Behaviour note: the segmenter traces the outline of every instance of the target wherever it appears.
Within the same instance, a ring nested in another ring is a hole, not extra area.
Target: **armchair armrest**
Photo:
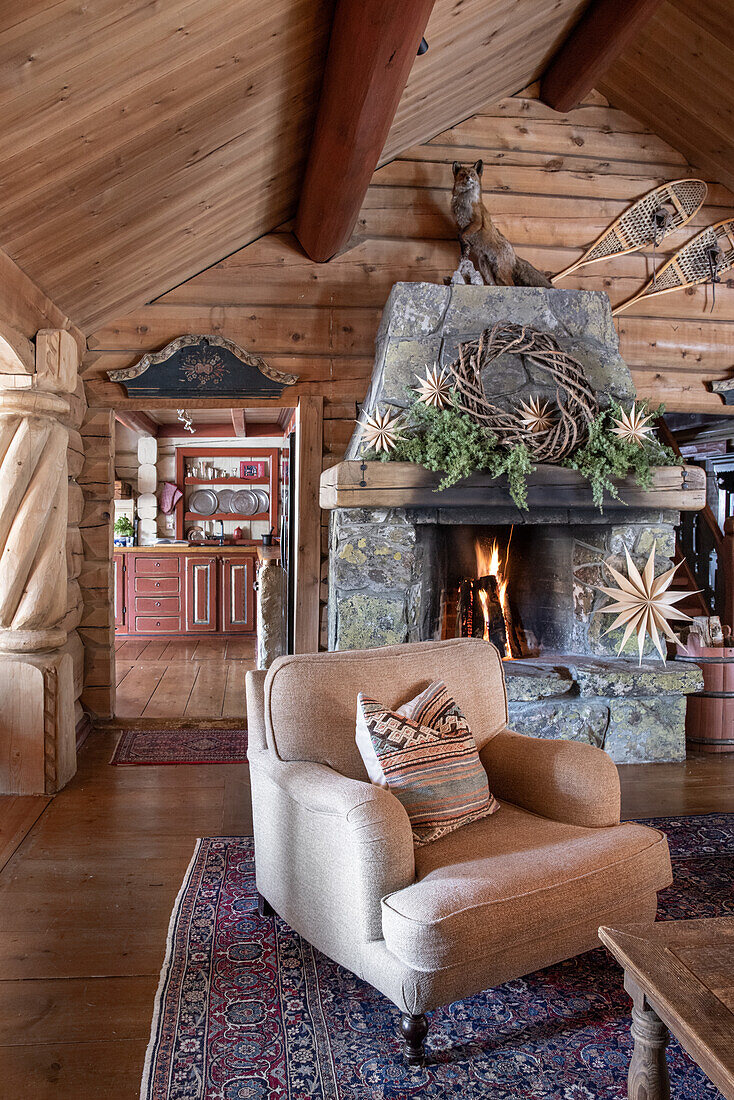
[[[620,823],[620,785],[616,766],[605,751],[583,743],[530,737],[505,729],[490,740],[481,750],[480,757],[488,775],[490,789],[496,796],[545,817],[570,824],[589,827],[604,827]]]
[[[311,942],[336,959],[345,958],[339,945],[382,938],[381,898],[415,881],[413,838],[408,815],[399,800],[386,789],[341,775],[322,763],[307,762],[284,762],[268,750],[250,754],[258,889],[284,918]]]

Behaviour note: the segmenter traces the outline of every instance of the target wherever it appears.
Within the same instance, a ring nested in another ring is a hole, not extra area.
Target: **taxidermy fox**
[[[454,181],[451,208],[457,224],[462,251],[462,258],[470,258],[478,269],[485,283],[490,285],[551,287],[551,281],[526,260],[518,256],[510,242],[496,227],[482,199],[481,190],[481,178],[484,162],[480,160],[473,165],[453,164]]]

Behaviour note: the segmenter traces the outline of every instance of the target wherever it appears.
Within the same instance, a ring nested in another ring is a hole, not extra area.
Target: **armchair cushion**
[[[421,972],[471,963],[525,944],[531,958],[540,940],[554,936],[566,927],[620,906],[620,901],[647,896],[672,882],[667,842],[659,831],[631,823],[605,828],[587,828],[549,820],[507,803],[499,814],[471,824],[415,851],[416,882],[385,897],[382,903],[382,929],[387,948],[404,963]]]
[[[413,717],[389,709],[360,693],[358,700],[358,745],[372,779],[376,765],[389,789],[404,805],[410,819],[414,838],[418,844],[424,844],[494,812],[499,806],[489,791],[486,773],[479,758],[475,742],[467,721],[442,681],[436,681],[406,707]],[[368,733],[370,756],[360,736],[360,731]]]
[[[607,753],[600,749],[584,743],[531,737],[505,729],[482,748],[480,757],[490,777],[495,795],[545,817],[575,825],[601,827],[618,824],[620,819],[620,787],[618,769]]]

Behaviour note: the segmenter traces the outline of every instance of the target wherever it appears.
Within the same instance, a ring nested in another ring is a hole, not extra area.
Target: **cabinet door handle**
[[[156,589],[160,587],[160,582],[155,582]]]
[[[156,624],[156,626],[161,626],[160,621],[157,621]]]
[[[160,562],[156,562],[155,565],[158,569],[160,566]]]
[[[156,601],[155,605],[156,607],[160,607],[161,606],[160,601]]]

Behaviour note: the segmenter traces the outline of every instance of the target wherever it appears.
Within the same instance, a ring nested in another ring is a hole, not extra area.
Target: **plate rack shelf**
[[[208,521],[232,521],[250,532],[250,537],[244,538],[243,543],[258,542],[260,533],[271,528],[277,531],[279,514],[278,485],[279,452],[277,448],[249,448],[243,440],[243,445],[237,448],[204,446],[177,447],[176,452],[176,483],[183,495],[176,507],[176,539],[186,539],[189,530],[195,526],[201,526]],[[193,512],[189,507],[190,496],[199,489],[208,488],[215,492],[226,486],[238,486],[243,489],[257,487],[268,491],[270,503],[268,510],[249,515],[239,513],[218,511],[208,515]],[[192,476],[186,472],[196,460],[214,461],[222,459],[229,460],[238,464],[243,461],[264,461],[266,465],[266,477],[249,478],[231,475],[211,479]],[[252,531],[252,524],[257,524],[256,532]]]

